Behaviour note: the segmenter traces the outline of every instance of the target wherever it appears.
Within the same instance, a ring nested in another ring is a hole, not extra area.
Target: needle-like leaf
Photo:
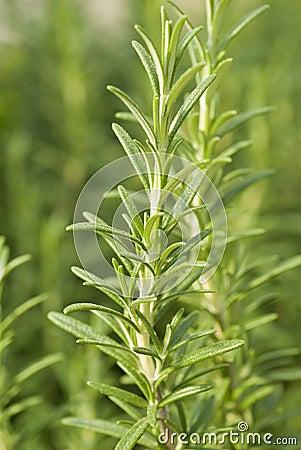
[[[185,101],[178,111],[171,124],[169,129],[168,138],[168,145],[170,145],[177,132],[189,113],[205,91],[209,87],[216,77],[216,75],[211,75],[204,80],[193,90],[189,96]]]
[[[139,107],[128,95],[118,88],[113,86],[108,86],[107,89],[123,101],[123,102],[128,108],[137,120],[140,125],[146,134],[147,137],[155,147],[155,137],[150,125],[147,119]]]

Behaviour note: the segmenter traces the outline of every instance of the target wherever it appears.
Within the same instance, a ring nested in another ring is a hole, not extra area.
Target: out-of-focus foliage
[[[19,266],[25,263],[30,259],[29,255],[23,255],[10,261],[9,249],[5,243],[5,238],[0,235],[0,359],[1,363],[0,392],[1,401],[0,406],[0,446],[1,450],[16,448],[29,442],[37,435],[39,436],[47,426],[61,416],[62,412],[61,408],[48,414],[44,415],[43,419],[36,423],[31,420],[29,411],[40,406],[46,391],[42,389],[35,390],[32,395],[27,394],[29,380],[42,370],[61,360],[61,354],[51,354],[34,361],[29,360],[29,364],[24,367],[19,368],[16,373],[9,368],[16,355],[14,348],[14,343],[15,333],[19,319],[25,314],[33,308],[38,306],[48,298],[44,295],[39,295],[25,301],[9,311],[6,315],[2,315],[2,294],[5,282],[10,273]],[[42,380],[38,378],[36,382],[37,386]],[[29,353],[26,358],[32,358]]]
[[[46,312],[53,307],[60,308],[69,298],[80,295],[69,270],[70,264],[76,260],[72,239],[65,238],[65,225],[71,221],[77,197],[87,178],[97,169],[117,155],[116,144],[112,145],[109,121],[113,114],[111,102],[105,88],[109,80],[128,79],[130,74],[123,69],[128,56],[117,51],[122,38],[122,27],[118,24],[121,34],[108,36],[92,19],[92,12],[83,6],[81,1],[66,0],[34,1],[26,6],[22,0],[9,2],[1,2],[1,34],[0,50],[1,58],[0,81],[0,145],[1,149],[0,168],[0,198],[1,232],[5,233],[14,255],[30,250],[33,257],[31,264],[16,273],[14,279],[7,280],[3,303],[5,312],[18,304],[21,291],[25,298],[46,290],[50,294],[43,311],[27,313],[27,320],[19,323],[19,335],[24,338],[16,340],[14,347],[15,358],[11,357],[12,371],[16,371],[21,365],[54,349],[68,352],[68,341],[60,342],[45,318]],[[35,423],[36,419],[72,397],[75,404],[87,412],[86,399],[91,406],[91,397],[83,399],[81,393],[86,372],[94,373],[95,358],[91,357],[82,368],[79,362],[80,352],[75,352],[71,361],[56,366],[53,380],[45,386],[46,400],[40,407],[38,415],[31,413],[30,420]],[[61,431],[56,434],[53,430],[44,433],[36,448],[46,447],[94,448],[94,437],[82,434],[73,441]],[[40,385],[33,386],[32,393],[40,390]],[[31,442],[28,448],[34,448],[35,443]]]
[[[242,197],[241,203],[255,211],[254,221],[269,231],[265,236],[258,238],[256,246],[252,246],[251,251],[259,260],[268,255],[286,256],[299,253],[301,248],[301,207],[300,200],[301,180],[300,176],[301,164],[300,146],[301,136],[299,124],[301,115],[300,101],[301,97],[300,81],[301,63],[297,53],[301,43],[300,34],[297,30],[301,19],[301,8],[297,0],[292,0],[286,5],[280,0],[273,0],[270,4],[271,8],[263,21],[259,22],[242,37],[241,45],[233,46],[233,55],[240,64],[234,65],[232,74],[228,78],[228,91],[231,104],[234,96],[245,108],[254,107],[259,104],[274,104],[277,110],[264,120],[256,121],[250,124],[250,133],[255,142],[249,155],[240,155],[248,158],[250,163],[259,169],[268,166],[275,169],[275,173],[264,190],[252,189]],[[299,319],[301,314],[300,294],[301,290],[300,269],[279,278],[270,289],[278,293],[278,302],[273,306],[278,315],[277,322],[262,330],[263,337],[269,346],[296,346],[300,341]],[[296,401],[301,386],[297,383],[293,383],[287,388],[285,404],[281,404],[284,410],[297,406]],[[300,428],[300,417],[286,422],[286,429],[296,433]],[[301,362],[299,357],[298,366]]]
[[[109,124],[119,105],[105,90],[105,84],[116,84],[133,92],[133,79],[142,88],[144,83],[142,72],[133,71],[134,55],[124,42],[134,35],[124,23],[140,22],[154,35],[158,21],[158,0],[89,1],[69,0],[0,1],[0,172],[0,232],[5,234],[14,255],[30,252],[34,260],[9,278],[3,294],[4,314],[18,305],[20,291],[24,299],[45,291],[50,293],[43,309],[60,309],[72,300],[82,298],[77,281],[68,270],[76,261],[72,238],[64,232],[65,225],[71,222],[76,199],[86,179],[101,166],[121,153],[113,138]],[[257,168],[272,167],[278,172],[265,185],[255,186],[240,197],[240,204],[247,212],[236,219],[242,224],[262,226],[272,231],[258,239],[249,250],[259,259],[266,255],[278,254],[284,258],[300,252],[301,242],[300,192],[301,188],[300,126],[301,104],[300,76],[301,66],[299,55],[301,10],[299,0],[272,0],[270,11],[243,34],[237,44],[232,44],[231,53],[236,61],[225,79],[223,103],[227,106],[240,110],[267,104],[275,104],[277,110],[267,118],[256,120],[249,125],[254,144],[251,152],[240,155],[237,164],[246,164]],[[54,406],[76,397],[71,413],[92,415],[91,406],[95,400],[94,393],[83,393],[85,378],[110,378],[108,367],[102,366],[103,373],[99,375],[99,355],[92,350],[85,353],[86,363],[83,368],[81,350],[75,351],[71,340],[63,341],[39,311],[33,309],[19,325],[19,335],[24,336],[14,345],[15,358],[11,357],[11,370],[15,373],[23,365],[51,351],[67,351],[72,347],[73,359],[56,365],[52,381],[47,384],[47,395],[37,414],[32,413],[31,420],[51,412]],[[293,271],[274,282],[280,299],[276,306],[279,317],[277,323],[268,327],[265,338],[272,346],[295,346],[300,340],[300,299],[301,283],[298,271]],[[80,432],[74,437],[74,432],[54,427],[29,444],[19,444],[18,449],[84,448],[88,450],[97,448],[97,438],[88,433]],[[229,23],[241,16],[243,11],[261,5],[260,1],[241,2],[234,0],[229,13]],[[202,23],[200,1],[186,0],[178,3],[198,13],[194,24]],[[299,386],[292,384],[287,393],[287,407],[295,406]],[[39,382],[32,381],[30,394],[42,391]],[[300,428],[300,421],[295,419],[290,425],[292,432]],[[108,416],[113,413],[104,402],[100,409]],[[146,100],[147,94],[141,91],[141,99]]]

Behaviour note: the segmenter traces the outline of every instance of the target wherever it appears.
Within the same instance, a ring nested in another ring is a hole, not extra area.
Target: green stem
[[[172,433],[172,432],[166,423],[166,421],[169,417],[168,410],[166,406],[164,406],[164,407],[160,409],[161,413],[161,417],[159,423],[159,428],[161,433],[168,434],[168,439],[165,445],[168,450],[173,450],[177,447],[172,443],[170,438]],[[156,394],[156,399],[158,403],[162,400],[161,390],[159,387]]]
[[[155,367],[152,356],[144,355],[140,354],[139,357],[141,368],[148,379],[151,385],[153,385],[155,372]],[[137,333],[136,338],[138,347],[142,347],[150,349],[150,338],[148,332],[142,322],[140,325],[140,333]],[[139,310],[151,324],[152,321],[152,304],[146,303],[141,303]],[[148,279],[142,278],[141,281],[141,297],[145,296],[145,289],[148,290]],[[145,269],[144,273],[141,275],[148,275],[145,271],[149,269]],[[147,283],[144,282],[147,281]]]
[[[200,154],[196,156],[200,159],[206,158],[206,149],[210,126],[210,101],[208,98],[208,91],[207,89],[201,97],[199,103],[199,129],[203,135],[203,149],[200,145]],[[212,37],[213,30],[212,25],[213,14],[211,2],[212,1],[208,0],[206,2],[207,30],[207,49],[208,51],[204,53],[206,64],[203,70],[203,78],[207,78],[208,76],[212,75],[213,44]]]

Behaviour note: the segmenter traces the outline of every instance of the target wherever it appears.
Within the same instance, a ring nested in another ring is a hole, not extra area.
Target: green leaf
[[[110,225],[103,220],[103,219],[92,213],[88,211],[84,211],[83,213],[84,219],[85,217],[87,221],[100,226],[100,227],[104,226],[105,227],[110,227]],[[120,195],[117,188],[116,190],[116,197],[114,193],[114,192],[110,191],[111,195],[112,193],[112,198],[120,198]],[[106,195],[106,198],[110,198],[110,197],[109,193],[107,197]]]
[[[24,411],[41,403],[41,398],[37,396],[32,396],[25,399],[20,401],[21,402],[14,403],[6,408],[2,414],[1,419],[4,424],[6,420],[8,420],[14,416]]]
[[[259,317],[248,322],[243,327],[245,331],[249,331],[255,328],[257,328],[261,326],[276,320],[278,319],[278,314],[274,313],[270,313],[272,314],[267,314],[263,316]]]
[[[130,417],[134,419],[136,421],[140,420],[145,415],[145,411],[143,411],[139,408],[123,401],[118,398],[114,397],[110,397],[111,401],[113,402],[123,411]],[[131,378],[129,384],[133,384],[133,382]]]
[[[164,83],[164,78],[163,71],[160,59],[154,44],[150,38],[146,33],[141,26],[137,25],[136,24],[135,29],[137,31],[144,41],[145,45],[146,45],[155,67],[156,72],[159,84],[160,91],[161,95],[163,93]]]
[[[164,81],[167,82],[166,84],[168,85],[168,79],[169,69],[174,69],[170,67],[170,41],[172,29],[172,22],[167,18],[162,25],[162,34],[161,53],[162,66],[163,72]],[[161,93],[163,93],[163,90],[161,90]],[[164,26],[164,31],[163,29]]]
[[[240,169],[235,169],[224,175],[223,180],[224,185],[226,185],[234,180],[239,179],[244,176],[250,175],[252,173],[250,168],[238,168]]]
[[[4,277],[3,276],[5,269],[6,265],[7,266],[9,258],[9,249],[7,245],[5,245],[5,237],[1,235],[0,238],[0,279],[1,283]]]
[[[261,305],[265,305],[275,301],[277,297],[278,296],[274,293],[272,292],[260,297],[256,297],[256,299],[252,299],[252,302],[250,302],[245,310],[245,314],[249,314],[253,312],[257,310],[255,309],[259,309],[263,306]]]
[[[123,265],[120,265],[116,259],[114,258],[113,257],[112,262],[113,266],[119,283],[124,297],[127,298],[129,297],[129,287],[127,282],[125,278],[125,274]]]
[[[107,284],[104,280],[89,272],[83,269],[74,266],[70,268],[74,274],[85,281],[84,285],[94,287],[102,292],[110,298],[116,303],[123,308],[127,308],[127,304],[120,294],[118,290]]]
[[[108,325],[116,335],[120,337],[123,342],[127,345],[131,344],[130,343],[128,332],[125,328],[123,324],[118,321],[114,316],[98,311],[92,311],[92,313],[98,317]]]
[[[150,297],[137,298],[136,300],[132,301],[131,306],[131,310],[136,312],[136,306],[138,306],[143,303],[153,303],[157,301],[157,297],[155,296],[148,296]]]
[[[0,357],[5,348],[6,348],[10,346],[13,340],[14,334],[13,332],[9,331],[8,331],[5,336],[6,337],[2,336],[0,342]]]
[[[201,82],[191,93],[179,109],[170,126],[168,134],[168,145],[170,145],[177,132],[189,113],[205,91],[209,87],[216,77],[217,76],[213,74],[208,77]]]
[[[211,137],[209,134],[208,138],[208,141],[206,153],[209,157],[209,161],[211,160],[208,167],[213,166],[216,164],[215,160],[219,158],[220,158],[223,160],[221,161],[226,160],[226,162],[231,162],[231,158],[227,157],[227,155],[224,159],[222,155],[218,155],[215,159],[214,154],[214,152],[217,145],[220,141],[220,137],[216,136]]]
[[[140,234],[142,237],[144,233],[144,227],[138,211],[135,204],[127,190],[122,186],[118,186],[118,191],[123,202],[126,208],[135,227]]]
[[[301,379],[301,370],[299,366],[295,368],[279,369],[271,371],[267,376],[270,381],[279,382],[285,382],[283,383],[289,382],[300,381]]]
[[[229,244],[235,242],[240,241],[243,239],[255,237],[264,235],[266,232],[267,231],[261,228],[256,228],[254,229],[246,230],[236,233],[235,234],[228,237],[227,240],[227,244]]]
[[[269,8],[269,5],[264,5],[256,9],[247,15],[236,25],[229,31],[223,39],[218,47],[217,53],[223,51],[238,34],[250,23],[257,17],[264,12]]]
[[[31,255],[26,254],[13,259],[5,265],[5,269],[4,271],[3,278],[5,277],[12,271],[19,266],[31,260]]]
[[[88,341],[96,341],[101,345],[97,345],[102,352],[117,360],[117,363],[122,369],[127,374],[134,380],[147,399],[151,397],[151,389],[147,379],[143,373],[139,371],[133,353],[123,354],[128,348],[120,346],[115,340],[101,334],[88,325],[76,319],[74,319],[61,313],[51,312],[48,315],[49,320],[59,327],[78,338]]]
[[[115,450],[132,450],[138,442],[141,437],[145,432],[149,424],[148,423],[148,418],[147,417],[141,419],[137,422],[125,433],[121,439],[117,444],[114,449]]]
[[[120,358],[124,359],[124,356],[120,353],[113,349],[119,347],[123,351],[126,347],[121,346],[114,340],[108,337],[103,335],[94,329],[90,326],[78,320],[65,315],[61,313],[54,312],[50,312],[48,315],[49,320],[60,328],[75,336],[75,337],[86,341],[97,342],[100,350],[112,357],[119,360]],[[113,348],[105,348],[101,346],[109,346]]]
[[[168,96],[167,102],[166,105],[166,113],[168,116],[172,110],[172,108],[174,104],[178,99],[181,93],[187,86],[197,73],[204,67],[204,63],[200,63],[186,70],[174,84]]]
[[[172,289],[180,283],[179,276],[183,276],[183,271],[190,269],[187,273],[187,277],[193,268],[198,267],[202,268],[205,266],[205,262],[201,262],[186,262],[175,265],[165,272],[159,276],[159,278],[155,281],[153,285],[152,290],[154,294],[158,293],[161,289],[168,290]]]
[[[212,230],[210,229],[206,229],[203,231],[198,233],[194,236],[175,252],[176,253],[179,260],[186,254],[188,253],[202,242],[207,236],[211,234]]]
[[[140,235],[134,225],[133,222],[130,217],[127,213],[121,213],[121,215],[124,220],[128,226],[129,229],[132,234],[139,239],[140,237]],[[127,250],[126,251],[127,253]]]
[[[255,362],[257,366],[261,366],[259,365],[264,364],[267,362],[276,360],[284,358],[289,358],[294,357],[300,355],[301,350],[298,348],[285,348],[285,349],[269,351],[257,357]]]
[[[259,181],[268,177],[274,174],[274,171],[272,170],[267,169],[245,178],[244,180],[228,190],[227,190],[223,196],[223,201],[226,202],[230,201],[231,199],[244,190],[258,181]]]
[[[251,375],[241,383],[234,389],[232,393],[232,397],[234,401],[238,401],[242,399],[244,395],[245,396],[246,396],[248,392],[256,390],[259,386],[267,385],[267,381],[266,378],[260,377],[256,375],[255,376]]]
[[[279,256],[277,255],[268,255],[270,256],[259,258],[261,259],[256,259],[247,263],[247,264],[242,265],[240,268],[237,272],[237,277],[238,279],[242,279],[250,274],[251,276],[263,266],[266,266],[270,264],[274,264],[279,262]]]
[[[268,107],[264,107],[249,111],[243,112],[239,114],[238,114],[233,118],[231,119],[219,129],[216,132],[217,135],[222,138],[223,137],[228,133],[233,131],[244,123],[256,117],[264,115],[269,113],[275,110],[275,108],[270,106],[266,106]]]
[[[121,295],[117,288],[115,288],[107,283],[107,281],[90,272],[85,269],[80,268],[76,266],[72,266],[71,269],[72,273],[73,273],[77,276],[83,280],[85,285],[94,286],[102,286],[106,288],[111,290],[111,292],[117,295]]]
[[[180,387],[189,383],[197,378],[208,374],[214,371],[222,369],[229,366],[229,364],[228,363],[224,363],[208,368],[209,369],[204,369],[195,373],[191,376],[187,378],[185,377],[177,387]]]
[[[201,338],[206,336],[211,335],[216,333],[216,330],[214,329],[210,329],[212,330],[207,330],[194,335],[192,335],[188,337],[183,341],[180,342],[169,349],[168,354],[176,350],[182,346]]]
[[[164,215],[164,213],[162,212],[160,212],[153,215],[147,220],[144,233],[144,238],[148,246],[152,244],[151,239],[151,237],[152,231],[156,224],[159,223],[159,222]]]
[[[219,115],[218,117],[214,119],[210,127],[210,135],[214,135],[218,129],[223,126],[225,122],[227,122],[238,114],[236,110],[227,110]]]
[[[155,427],[157,420],[158,405],[156,404],[152,404],[152,403],[148,405],[147,411],[147,415],[148,421],[151,427]]]
[[[188,429],[187,424],[186,411],[183,406],[182,403],[176,403],[176,406],[179,418],[180,426],[180,430],[186,430]]]
[[[123,101],[123,102],[128,108],[137,120],[140,125],[146,134],[149,140],[154,147],[155,145],[155,137],[150,125],[146,117],[140,109],[139,107],[128,95],[118,88],[113,86],[108,86],[107,89]]]
[[[72,273],[81,279],[87,282],[93,282],[93,283],[102,285],[104,283],[103,279],[100,278],[94,274],[86,270],[76,266],[72,266],[71,269]],[[118,294],[118,291],[116,290],[113,291]]]
[[[202,385],[200,386],[188,386],[184,388],[178,390],[174,392],[162,399],[159,403],[158,407],[163,407],[167,405],[183,399],[187,397],[196,395],[207,391],[212,389],[212,386],[208,385]]]
[[[159,323],[166,315],[168,311],[172,306],[175,303],[173,302],[175,301],[171,300],[160,299],[154,306],[153,324],[155,325]]]
[[[172,230],[179,222],[180,220],[190,214],[192,214],[198,211],[205,209],[206,207],[205,205],[201,205],[199,206],[191,207],[187,208],[187,210],[183,212],[176,217],[173,218],[169,221],[167,221],[168,226],[166,226],[165,230],[166,234],[169,234]]]
[[[160,257],[160,258],[157,269],[157,273],[161,273],[163,267],[165,263],[169,261],[175,251],[180,247],[182,247],[183,243],[184,242],[177,242],[175,243],[170,245],[165,249]]]
[[[244,399],[240,402],[240,407],[242,411],[243,411],[249,408],[257,402],[268,396],[274,392],[275,388],[274,386],[264,386],[258,388]]]
[[[42,294],[32,298],[26,301],[22,304],[14,309],[11,313],[8,314],[6,318],[1,321],[0,326],[0,333],[2,334],[7,328],[11,326],[13,322],[26,312],[35,306],[45,301],[48,297],[46,294]]]
[[[152,357],[160,360],[161,359],[159,355],[155,352],[148,348],[144,347],[133,347],[133,351],[138,354],[140,354]]]
[[[161,5],[160,9],[161,21],[161,55],[162,65],[165,57],[166,49],[166,25],[165,25],[168,20],[168,16],[167,11],[164,5]]]
[[[62,420],[62,423],[65,425],[83,429],[94,432],[99,433],[103,435],[117,438],[121,438],[128,432],[128,428],[124,426],[116,424],[109,421],[103,420],[99,420],[87,419],[76,417],[67,417]],[[140,444],[152,450],[157,447],[157,441],[153,438],[149,436],[145,435],[139,441]]]
[[[132,41],[132,45],[137,54],[140,59],[142,64],[145,69],[149,79],[154,95],[159,95],[159,83],[158,76],[157,74],[155,65],[150,55],[147,51],[143,45],[136,41]]]
[[[161,344],[157,334],[155,330],[147,319],[142,313],[141,311],[137,309],[136,311],[135,311],[138,317],[141,321],[146,329],[153,343],[158,354],[160,355],[161,351],[162,351],[161,346]]]
[[[112,288],[104,284],[101,285],[89,282],[85,282],[84,285],[87,286],[93,287],[100,291],[106,295],[110,298],[117,304],[122,307],[128,309],[126,301],[119,295],[118,295],[114,293]]]
[[[120,111],[115,114],[115,118],[118,119],[128,122],[138,123],[138,122],[135,116],[131,113],[127,111]],[[115,195],[117,192],[116,190],[112,190],[107,196],[106,194],[106,198],[115,198]],[[117,197],[118,197],[118,193],[116,196]]]
[[[209,88],[206,95],[208,99],[206,99],[208,103],[214,100],[216,94],[220,88],[221,84],[222,86],[223,79],[225,75],[231,66],[233,62],[233,58],[229,58],[225,59],[222,59],[213,69],[214,72],[217,76],[215,83],[211,86]]]
[[[188,33],[183,37],[179,44],[176,55],[175,68],[177,68],[184,53],[186,49],[194,38],[198,37],[197,36],[203,28],[203,26],[193,27],[191,26],[192,30],[191,28]],[[180,11],[176,6],[176,5],[171,2],[168,3],[170,3]],[[201,56],[203,52],[201,50],[199,57],[201,57]],[[199,62],[201,58],[196,58]],[[199,39],[198,42],[200,43]]]
[[[156,382],[157,387],[168,375],[180,369],[185,367],[194,365],[204,360],[218,356],[236,349],[244,345],[244,341],[236,339],[238,340],[231,340],[218,343],[207,346],[179,359],[174,362],[168,367],[162,371]]]
[[[175,285],[174,294],[176,294],[179,292],[187,291],[193,284],[193,283],[199,279],[202,274],[203,270],[204,272],[204,267],[194,267],[194,269],[187,275],[183,281],[176,286]]]
[[[112,128],[114,132],[124,149],[132,164],[135,169],[138,176],[142,184],[147,191],[150,187],[147,177],[144,175],[149,172],[147,172],[147,167],[143,157],[139,150],[139,149],[130,136],[119,124],[113,123]]]
[[[198,172],[190,179],[188,183],[185,183],[186,186],[182,194],[178,198],[173,208],[172,214],[174,218],[180,215],[187,210],[194,198],[197,196],[197,200],[202,200],[197,195],[199,191],[200,187],[204,181],[204,177]]]
[[[265,283],[270,280],[282,274],[283,273],[301,266],[301,255],[298,255],[285,261],[269,272],[259,277],[252,280],[249,285],[249,289],[254,289]]]
[[[138,407],[143,408],[147,408],[147,404],[146,400],[139,396],[135,394],[125,390],[110,385],[94,382],[88,381],[87,384],[101,394],[105,395],[109,397],[114,397]]]
[[[102,234],[102,237],[107,243],[111,248],[115,254],[119,257],[129,272],[130,270],[131,272],[131,264],[124,258],[122,256],[120,252],[122,248],[126,250],[127,252],[128,248],[121,239],[117,239],[117,237],[116,236],[112,237],[112,236],[106,234]],[[101,226],[109,226],[105,221],[94,214],[84,211],[83,215],[88,221],[92,223],[96,223]],[[119,192],[118,194],[118,199],[119,197]]]
[[[14,378],[14,383],[17,384],[21,383],[36,373],[48,367],[53,364],[57,363],[63,359],[63,355],[57,353],[56,354],[48,355],[32,363],[27,367],[21,370]]]
[[[138,370],[133,366],[129,366],[127,360],[123,361],[123,363],[120,359],[117,364],[127,375],[133,379],[134,383],[135,384],[136,384],[147,399],[149,400],[153,397],[152,388],[148,380],[144,374],[144,373],[139,370]]]
[[[150,238],[151,244],[150,248],[148,252],[149,261],[151,262],[159,260],[160,256],[166,247],[168,243],[168,239],[166,235],[162,230],[161,228],[156,229],[156,227],[151,234]],[[155,276],[155,272],[153,268],[152,270]]]
[[[221,25],[223,24],[227,13],[227,9],[229,5],[231,2],[231,0],[220,0],[214,13],[212,23],[212,28],[213,38],[212,36],[213,41],[217,40],[220,30]]]
[[[240,141],[235,143],[227,148],[222,152],[218,155],[221,157],[231,157],[239,151],[244,149],[250,147],[252,143],[252,141],[248,140],[244,141]]]
[[[41,436],[49,426],[50,428],[52,424],[61,422],[61,420],[68,412],[69,407],[66,403],[60,406],[56,405],[56,408],[51,408],[49,413],[47,409],[42,417],[41,415],[38,416],[38,420],[31,420],[30,423],[27,423],[26,427],[22,427],[18,433],[17,439],[14,442],[15,448],[21,448],[27,446],[32,447],[32,443],[35,436]]]
[[[135,331],[139,333],[140,331],[136,324],[122,313],[111,308],[105,307],[104,306],[92,303],[76,303],[68,306],[64,308],[64,314],[69,314],[74,312],[83,311],[100,311],[104,313],[113,315],[114,316],[119,320],[123,321],[126,325],[130,325]]]
[[[206,289],[200,289],[198,290],[194,290],[176,291],[173,295],[173,293],[168,294],[161,297],[160,301],[166,301],[172,299],[176,299],[180,297],[187,296],[191,296],[197,294],[210,293],[214,293],[217,291]]]
[[[187,17],[185,16],[181,16],[177,21],[175,25],[171,34],[169,48],[169,61],[168,72],[168,84],[172,84],[172,81],[175,75],[176,69],[176,60],[177,62],[176,55],[178,50],[180,37],[185,23],[187,19]]]
[[[87,419],[75,417],[67,417],[62,420],[62,424],[75,427],[87,430],[92,431],[105,435],[118,438],[122,437],[126,433],[128,429],[126,427],[112,423],[108,421],[102,420],[97,420]]]
[[[192,163],[186,166],[177,173],[171,177],[171,178],[164,187],[161,193],[160,194],[160,204],[164,205],[171,193],[173,193],[178,185],[184,182],[185,184],[185,178],[192,174],[195,170],[198,170],[198,176],[199,174],[199,170],[198,165],[200,165],[196,163]]]
[[[139,245],[145,250],[146,250],[141,240],[137,238],[131,234],[121,230],[108,226],[103,225],[99,225],[95,223],[89,222],[83,222],[79,223],[73,224],[66,228],[67,231],[94,231],[100,234],[100,235],[104,234],[108,234],[113,237],[117,236],[128,240]]]
[[[173,346],[178,343],[179,340],[184,336],[188,329],[190,329],[193,324],[199,316],[199,313],[196,311],[194,311],[189,314],[183,319],[181,321],[176,319],[172,321],[171,326],[172,331],[170,339],[170,346]],[[178,310],[181,311],[183,310]]]

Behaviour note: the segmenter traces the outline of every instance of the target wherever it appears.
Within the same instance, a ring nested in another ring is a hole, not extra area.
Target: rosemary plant
[[[77,338],[77,343],[94,345],[109,357],[113,358],[124,373],[120,381],[136,387],[127,389],[93,380],[88,381],[89,386],[113,400],[127,416],[118,422],[71,417],[64,419],[65,424],[91,430],[120,439],[114,449],[129,450],[140,444],[145,448],[182,449],[181,440],[174,443],[170,438],[170,433],[216,431],[222,426],[234,427],[242,418],[253,422],[252,405],[273,391],[266,378],[251,373],[253,348],[250,344],[250,330],[273,319],[274,315],[256,318],[253,313],[271,297],[256,298],[248,306],[246,315],[242,320],[235,307],[255,289],[273,277],[300,264],[298,257],[282,264],[268,274],[255,278],[251,276],[257,265],[245,268],[238,253],[231,252],[231,248],[239,239],[259,234],[258,230],[232,233],[228,240],[227,260],[209,280],[217,260],[211,261],[210,256],[216,234],[220,231],[207,212],[206,194],[210,188],[209,178],[218,186],[225,204],[250,185],[269,175],[270,171],[254,174],[241,170],[225,173],[224,166],[231,162],[234,154],[250,145],[249,141],[230,142],[226,139],[236,128],[252,118],[270,112],[270,107],[238,114],[234,111],[218,112],[218,97],[220,82],[232,59],[226,57],[227,46],[253,19],[266,10],[266,6],[258,8],[225,34],[222,25],[230,0],[207,0],[206,4],[207,22],[207,39],[199,38],[202,26],[194,27],[182,11],[170,1],[179,18],[173,24],[165,7],[161,7],[161,46],[159,50],[141,26],[135,26],[141,40],[132,43],[149,79],[152,96],[151,113],[144,113],[134,100],[117,87],[109,86],[109,90],[123,102],[130,112],[117,114],[119,118],[133,121],[139,125],[145,138],[136,140],[118,123],[113,124],[113,130],[131,163],[141,184],[139,190],[147,201],[141,210],[134,194],[119,184],[118,193],[125,211],[124,217],[127,231],[109,225],[93,212],[84,212],[85,222],[69,226],[67,230],[97,233],[109,245],[115,254],[112,260],[115,278],[104,279],[78,266],[71,270],[85,282],[105,294],[112,303],[109,307],[96,303],[75,303],[66,307],[63,314],[55,312],[49,314],[50,320]],[[96,327],[74,318],[69,314],[89,310],[112,329],[114,337],[103,335]],[[212,318],[207,330],[195,324],[204,319],[204,308]],[[236,354],[219,357],[243,346],[244,338],[247,344],[236,359]],[[188,49],[192,64],[184,70],[183,57]],[[213,387],[206,376],[208,372],[218,388],[207,394]],[[167,436],[164,444],[157,439],[162,433]]]
[[[26,301],[11,311],[6,317],[2,317],[2,301],[0,303],[0,345],[1,367],[0,390],[1,401],[0,406],[0,420],[1,424],[0,433],[0,446],[1,450],[6,450],[14,448],[21,448],[20,445],[24,445],[30,438],[48,424],[45,420],[30,429],[18,426],[14,420],[18,414],[28,414],[27,410],[39,404],[42,400],[41,396],[36,394],[28,396],[24,396],[23,391],[27,381],[38,372],[61,360],[61,354],[53,354],[43,357],[38,360],[33,362],[15,374],[9,370],[9,366],[6,362],[11,350],[10,348],[13,343],[15,322],[26,312],[45,301],[47,297],[44,295],[39,295]],[[30,255],[24,255],[9,261],[9,249],[5,243],[4,237],[0,235],[0,300],[2,300],[2,292],[5,279],[15,268],[25,263],[30,259]]]

